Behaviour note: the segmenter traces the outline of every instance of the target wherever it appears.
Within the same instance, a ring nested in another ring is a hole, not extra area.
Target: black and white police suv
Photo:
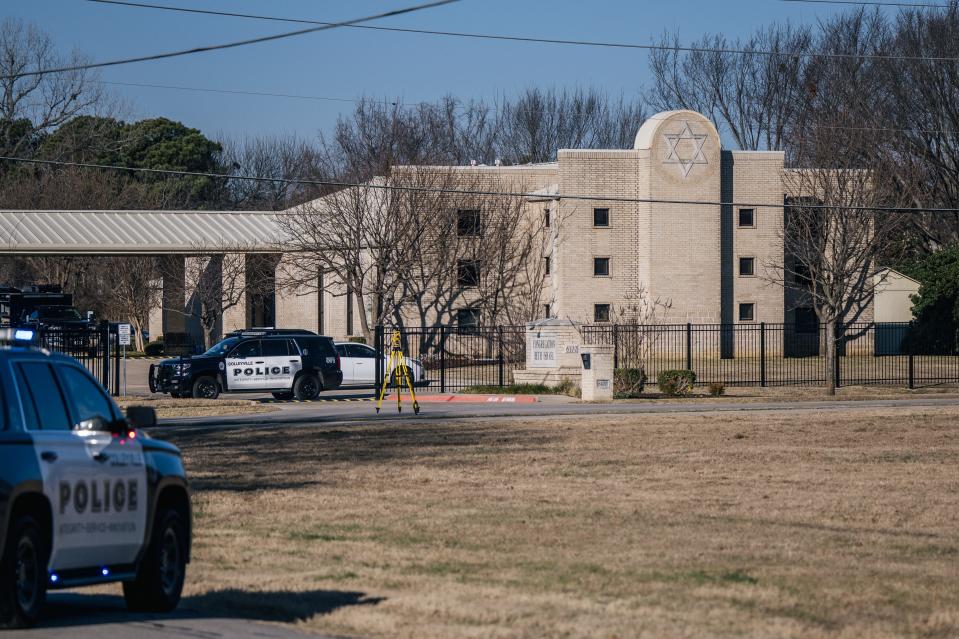
[[[25,627],[38,620],[47,590],[121,581],[129,609],[168,612],[178,605],[190,556],[191,510],[185,473],[178,448],[150,438],[138,429],[156,424],[153,408],[131,407],[124,416],[96,379],[74,359],[35,348],[31,329],[7,329],[0,331],[0,627]]]
[[[342,384],[343,375],[332,339],[306,330],[265,329],[233,332],[202,355],[165,360],[150,366],[149,381],[151,392],[168,393],[174,397],[217,398],[221,392],[270,392],[278,399],[313,400],[324,390],[334,390]]]

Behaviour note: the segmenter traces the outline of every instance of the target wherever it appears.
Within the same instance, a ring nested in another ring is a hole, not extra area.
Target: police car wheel
[[[179,602],[185,578],[186,562],[186,529],[181,516],[176,510],[170,509],[158,514],[159,525],[155,528],[153,537],[141,565],[135,581],[123,583],[124,596],[128,608],[135,611],[168,612],[176,608]]]
[[[306,374],[299,377],[294,384],[293,392],[296,399],[301,400],[311,400],[315,399],[319,396],[321,389],[321,384],[319,380],[315,375],[310,374]]]
[[[47,546],[37,523],[31,516],[18,518],[11,530],[11,534],[7,541],[5,555],[0,566],[0,628],[22,628],[34,625],[38,619],[46,598],[46,584]]]
[[[220,391],[219,386],[215,378],[208,376],[198,378],[194,381],[192,394],[194,398],[216,400]]]

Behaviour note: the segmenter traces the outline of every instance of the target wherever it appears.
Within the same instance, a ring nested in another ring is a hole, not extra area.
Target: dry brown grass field
[[[438,422],[429,420],[304,428],[191,431],[165,437],[182,446],[194,488],[195,556],[188,575],[187,604],[210,613],[297,623],[304,630],[350,636],[395,637],[693,636],[812,637],[959,637],[959,407],[834,411],[610,416]]]

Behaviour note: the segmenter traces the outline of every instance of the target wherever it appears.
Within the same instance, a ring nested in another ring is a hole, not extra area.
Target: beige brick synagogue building
[[[655,323],[782,323],[806,326],[816,318],[796,288],[771,281],[784,262],[783,219],[790,175],[781,152],[723,150],[716,127],[703,115],[688,110],[655,114],[642,125],[630,150],[559,149],[555,162],[532,165],[441,167],[465,177],[479,177],[508,191],[521,190],[523,202],[517,213],[544,230],[541,251],[528,259],[541,261],[545,275],[541,284],[527,294],[534,317],[569,318],[583,323],[621,321],[621,310],[641,300],[663,302],[655,316]],[[187,271],[201,244],[206,255],[221,242],[223,257],[281,271],[290,254],[278,220],[289,212],[101,211],[0,211],[0,227],[8,253],[28,255],[71,254],[153,254]],[[217,334],[257,325],[309,329],[338,338],[362,334],[360,318],[374,301],[351,299],[344,286],[319,272],[312,274],[314,286],[298,287],[279,286],[249,295],[223,312]],[[150,338],[177,333],[195,337],[199,330],[190,317],[194,294],[174,267],[162,281],[162,306],[150,314]],[[886,288],[897,299],[874,307],[886,309],[880,321],[909,321],[908,296],[917,283],[899,278],[905,285]],[[432,321],[460,325],[482,322],[483,312],[463,294],[461,303]],[[477,210],[455,211],[467,218],[463,228],[482,226],[482,202]]]

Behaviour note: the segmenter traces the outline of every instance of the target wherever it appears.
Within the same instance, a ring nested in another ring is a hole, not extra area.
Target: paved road
[[[880,408],[913,408],[947,406],[959,406],[959,397],[915,397],[906,399],[841,401],[835,400],[747,402],[734,402],[726,400],[592,404],[559,397],[544,397],[540,402],[529,404],[514,404],[498,402],[476,403],[422,403],[420,415],[414,417],[409,406],[404,403],[404,412],[397,414],[395,404],[385,404],[381,412],[376,415],[372,401],[343,402],[274,403],[281,410],[271,413],[217,417],[183,418],[163,420],[157,429],[160,438],[163,429],[253,427],[307,427],[311,425],[390,420],[434,419],[517,418],[589,415],[655,414],[745,411],[791,411],[870,410]],[[363,397],[344,393],[343,397]]]
[[[127,612],[120,596],[81,594],[77,593],[51,593],[43,620],[38,627],[24,631],[7,631],[0,634],[5,639],[167,639],[171,638],[226,639],[302,639],[315,636],[302,633],[289,626],[264,623],[246,619],[205,615],[190,609],[189,600],[171,615],[136,614]]]

